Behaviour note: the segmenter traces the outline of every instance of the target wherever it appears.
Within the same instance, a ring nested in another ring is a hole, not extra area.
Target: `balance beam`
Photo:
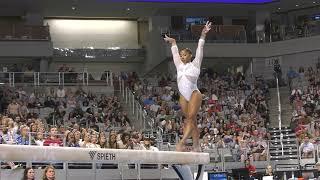
[[[165,151],[154,151],[138,150],[116,149],[109,149],[87,148],[63,147],[39,146],[15,145],[10,145],[0,144],[0,161],[20,161],[43,162],[84,162],[107,163],[132,163],[155,164],[209,164],[210,160],[208,153],[181,152]]]

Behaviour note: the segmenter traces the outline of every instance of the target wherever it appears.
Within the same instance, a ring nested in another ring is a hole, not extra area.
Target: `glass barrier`
[[[113,86],[113,74],[109,70],[104,72],[0,72],[0,83],[3,85],[8,85],[13,87],[17,84],[27,84],[35,86],[61,85],[81,85],[85,86],[92,85],[104,85]]]
[[[243,26],[229,25],[217,25],[213,26],[211,30],[208,34],[206,40],[207,42],[216,43],[254,43],[262,41],[263,42],[271,42],[287,40],[320,35],[320,23],[316,21],[314,22],[310,21],[308,24],[301,26],[294,25],[288,26],[281,25],[281,26],[275,24],[271,28],[271,32],[268,34],[265,32],[264,27],[257,27],[258,29],[254,30],[249,34],[245,34],[248,32]],[[199,25],[194,25],[188,30],[179,30],[179,31],[164,29],[160,30],[162,35],[167,34],[174,38],[178,41],[185,42],[191,41],[192,42],[198,41],[203,26]]]
[[[244,26],[232,25],[214,25],[211,30],[212,31],[209,31],[206,38],[206,42],[219,43],[246,43],[246,32],[244,28]],[[162,30],[161,34],[167,34],[171,37],[175,38],[178,41],[184,42],[193,41],[198,41],[199,38],[201,34],[203,26],[201,25],[193,25],[190,30],[186,30],[172,31]]]
[[[12,40],[20,40],[18,41],[25,40],[23,41],[32,40],[46,40],[46,41],[50,40],[49,26],[34,26],[26,25],[10,24],[2,25],[4,24],[1,25],[0,34],[0,40],[7,40],[5,41]]]

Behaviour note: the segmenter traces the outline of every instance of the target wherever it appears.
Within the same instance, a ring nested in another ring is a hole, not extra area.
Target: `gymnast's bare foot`
[[[192,152],[202,152],[200,145],[193,145],[192,150]]]
[[[182,144],[181,140],[176,146],[176,151],[180,152],[184,152],[186,148],[184,144],[183,142]]]

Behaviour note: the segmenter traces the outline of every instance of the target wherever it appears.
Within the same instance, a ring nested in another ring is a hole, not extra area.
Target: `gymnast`
[[[176,147],[176,151],[185,151],[185,143],[187,139],[191,136],[193,141],[193,151],[198,152],[200,151],[199,136],[199,130],[197,126],[197,121],[196,117],[202,102],[202,95],[197,87],[197,80],[200,74],[200,70],[203,57],[203,48],[205,40],[206,34],[210,31],[211,27],[211,22],[208,21],[204,27],[201,34],[198,44],[195,57],[192,62],[192,53],[190,49],[186,48],[183,49],[179,52],[175,39],[171,38],[166,35],[164,39],[167,42],[171,44],[171,49],[175,66],[177,70],[177,78],[178,88],[180,93],[180,97],[179,102],[184,115],[187,119],[185,123],[184,129],[184,133],[182,138]]]

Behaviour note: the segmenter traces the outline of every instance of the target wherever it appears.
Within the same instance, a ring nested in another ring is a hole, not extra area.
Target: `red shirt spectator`
[[[63,146],[63,141],[59,138],[57,136],[57,128],[54,127],[50,129],[50,136],[46,139],[45,140],[43,144],[45,146]]]
[[[256,173],[256,167],[252,165],[251,164],[249,159],[248,158],[245,162],[245,167],[248,169],[249,173],[250,175],[251,173],[251,175]]]

